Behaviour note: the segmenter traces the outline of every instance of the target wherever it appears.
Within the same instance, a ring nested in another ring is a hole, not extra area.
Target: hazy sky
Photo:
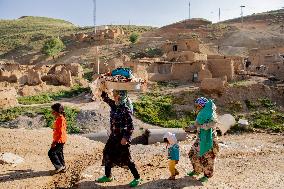
[[[188,8],[189,0],[97,0],[97,25],[110,24],[127,24],[129,23],[139,25],[144,25],[161,26],[188,18]],[[23,16],[43,16],[64,19],[81,26],[89,26],[93,25],[93,0],[0,0],[0,19],[14,19]],[[245,5],[244,11],[244,15],[278,9],[284,6],[284,0],[190,0],[191,4],[191,17],[195,18],[200,17],[208,19],[214,22],[218,21],[218,9],[221,8],[221,20],[238,17],[240,16],[240,5]]]

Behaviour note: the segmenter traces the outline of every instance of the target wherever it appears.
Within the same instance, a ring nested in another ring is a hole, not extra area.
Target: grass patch
[[[181,128],[187,126],[194,120],[193,117],[193,113],[188,113],[184,116],[180,118],[178,117],[176,112],[173,109],[173,100],[174,100],[173,96],[168,95],[164,95],[157,93],[149,93],[141,97],[139,102],[134,103],[135,113],[135,115],[143,121],[152,124],[158,125],[164,127],[171,128],[169,127],[177,128]]]
[[[283,132],[284,130],[284,115],[283,113],[272,110],[268,111],[255,112],[251,114],[252,124],[253,127],[267,130],[275,132]]]
[[[47,123],[47,125],[45,126],[52,128],[54,120],[54,118],[51,113],[51,109],[50,107],[46,107],[40,106],[42,107],[16,107],[0,111],[0,122],[5,122],[13,120],[22,115],[24,115],[30,117],[34,117],[37,115],[43,115]],[[79,111],[76,109],[68,107],[65,107],[66,118],[67,122],[67,129],[68,133],[78,133],[80,132],[80,128],[76,127],[76,121],[77,115]]]
[[[55,100],[59,100],[63,98],[71,98],[79,95],[84,92],[88,92],[91,90],[88,88],[84,88],[77,86],[75,87],[68,91],[62,91],[55,93],[47,93],[39,95],[32,96],[20,97],[18,98],[18,102],[21,104],[27,105],[36,104],[40,104],[49,103]]]
[[[92,82],[94,73],[92,70],[88,70],[84,73],[83,78],[89,81],[90,82]]]
[[[76,109],[68,107],[64,107],[65,111],[67,123],[67,132],[70,133],[79,133],[81,129],[76,126],[76,121],[77,115],[79,111]],[[41,110],[41,114],[43,114],[45,119],[47,122],[47,127],[53,128],[53,124],[55,120],[55,119],[50,108],[44,108]]]

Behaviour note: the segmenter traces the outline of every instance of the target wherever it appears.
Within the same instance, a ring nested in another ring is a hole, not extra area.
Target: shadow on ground
[[[165,179],[162,179],[154,181],[146,182],[142,182],[142,184],[135,188],[142,189],[166,189],[164,188],[173,189],[181,189],[185,187],[198,186],[200,187],[204,185],[199,181],[191,177],[182,177],[184,178],[180,178],[173,181]],[[131,188],[127,185],[105,186],[101,185],[100,185],[94,181],[84,181],[86,182],[81,182],[80,184],[73,187],[75,189],[75,188],[94,189],[124,189]]]
[[[13,180],[22,180],[30,178],[40,177],[45,176],[51,176],[51,175],[50,171],[36,171],[36,172],[30,169],[26,169],[28,170],[14,170],[7,173],[1,174],[0,175],[0,182],[7,182]]]

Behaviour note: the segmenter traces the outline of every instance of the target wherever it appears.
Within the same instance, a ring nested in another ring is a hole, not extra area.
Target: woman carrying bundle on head
[[[121,90],[114,90],[113,93],[114,100],[109,98],[106,92],[102,92],[101,96],[104,101],[111,107],[110,114],[110,129],[111,133],[103,151],[103,160],[102,162],[105,167],[105,175],[97,180],[98,182],[103,183],[112,181],[111,172],[112,167],[116,165],[122,167],[127,166],[130,170],[134,177],[134,180],[128,184],[132,187],[137,186],[141,181],[140,176],[133,161],[132,161],[129,149],[130,145],[131,136],[134,129],[131,115],[133,112],[133,107],[131,102],[127,95],[127,91]]]
[[[199,179],[201,182],[205,182],[209,178],[213,176],[214,166],[215,159],[219,151],[219,148],[216,136],[215,130],[215,126],[217,121],[216,107],[211,99],[207,99],[203,97],[201,97],[195,100],[195,104],[197,116],[194,126],[197,130],[197,137],[189,153],[189,157],[193,167],[193,171],[187,174],[190,176],[198,175],[202,173],[205,175]]]

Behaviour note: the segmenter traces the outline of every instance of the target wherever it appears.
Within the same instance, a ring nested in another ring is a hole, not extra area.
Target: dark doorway
[[[173,45],[173,51],[177,51],[178,50],[178,46],[177,45]]]

